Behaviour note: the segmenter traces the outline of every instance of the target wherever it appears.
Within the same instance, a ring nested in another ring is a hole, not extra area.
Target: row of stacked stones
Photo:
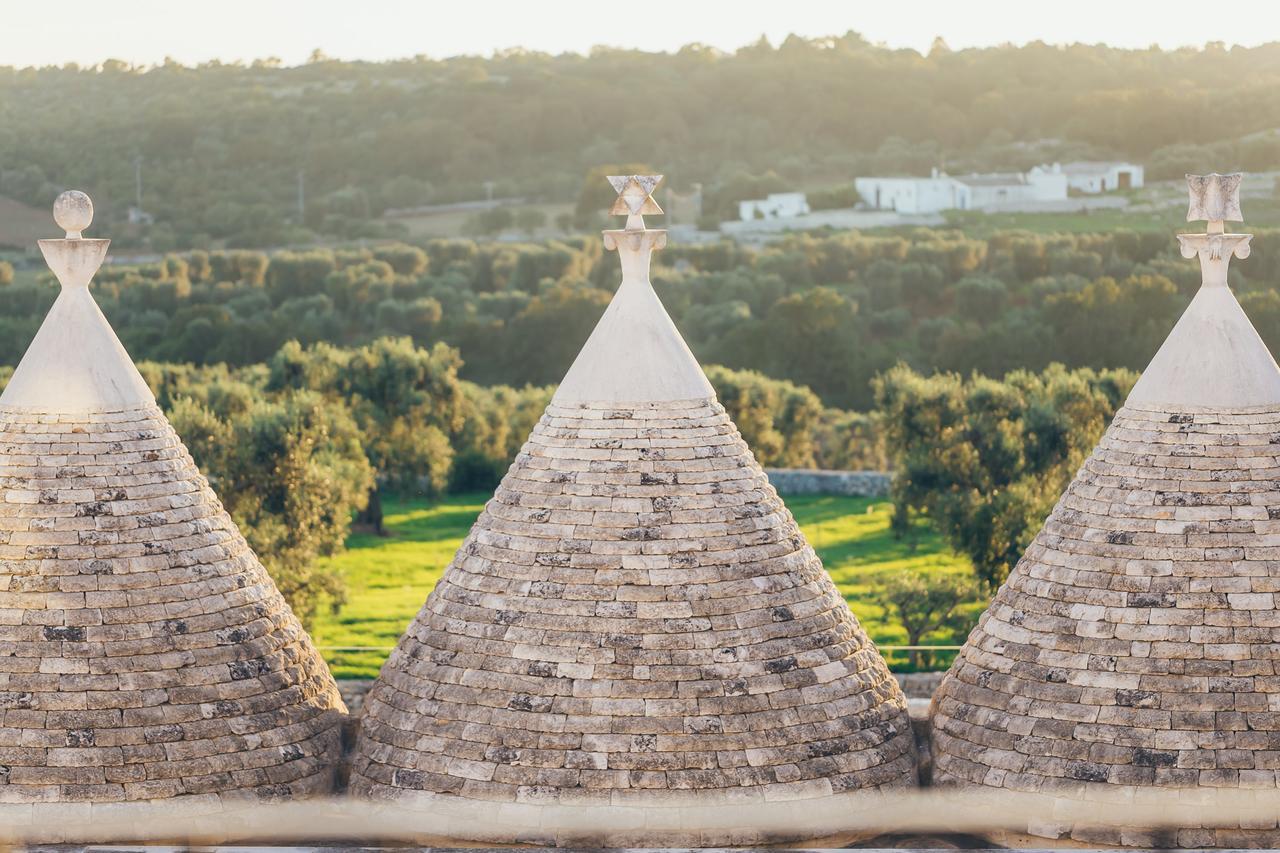
[[[903,695],[742,439],[651,288],[648,261],[666,234],[644,228],[657,178],[634,176],[614,180],[628,227],[605,235],[622,260],[624,283],[519,456],[368,696],[351,782],[354,791],[388,800],[613,803],[679,793],[713,803],[731,791],[758,801],[916,784],[914,744]],[[270,799],[332,790],[343,708],[334,683],[305,633],[198,471],[89,293],[88,284],[105,257],[108,241],[83,238],[93,212],[87,196],[69,192],[54,207],[67,238],[40,242],[63,290],[0,400],[0,626],[5,654],[0,657],[0,801],[37,803]]]
[[[1101,800],[1150,788],[1276,788],[1280,764],[1280,523],[1280,370],[1227,286],[1227,261],[1248,255],[1250,235],[1224,233],[1223,221],[1239,221],[1239,175],[1190,177],[1192,205],[1187,220],[1209,219],[1208,234],[1180,235],[1184,257],[1199,257],[1204,276],[1202,287],[966,643],[935,696],[932,713],[935,780],[1028,792],[1054,792]],[[1090,843],[1191,846],[1277,846],[1275,816],[1246,828],[1208,826],[1159,835],[1140,827],[1040,824],[1035,832]]]

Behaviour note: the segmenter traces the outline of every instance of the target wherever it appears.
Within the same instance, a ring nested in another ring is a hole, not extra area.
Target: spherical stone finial
[[[93,203],[86,193],[76,190],[68,190],[60,194],[55,201],[53,208],[54,219],[58,226],[64,229],[68,239],[80,239],[83,231],[89,227],[93,219]]]

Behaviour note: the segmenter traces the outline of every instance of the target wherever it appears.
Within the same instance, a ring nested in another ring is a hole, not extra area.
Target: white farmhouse
[[[960,176],[956,179],[969,188],[970,207],[974,209],[999,209],[1003,207],[1024,205],[1028,203],[1062,201],[1068,198],[1068,180],[1061,167],[1055,166],[1038,166],[1025,173],[991,173]]]
[[[1087,194],[1095,194],[1134,188],[1141,188],[1144,184],[1144,169],[1141,165],[1125,162],[1078,161],[1062,165],[1062,170],[1066,175],[1070,189]]]
[[[934,169],[930,177],[902,176],[874,177],[860,177],[855,179],[855,187],[864,204],[879,210],[890,210],[906,214],[927,214],[952,209],[968,209],[972,206],[970,188],[956,179]]]
[[[972,174],[954,177],[935,169],[929,177],[865,177],[855,179],[855,186],[864,203],[875,209],[895,211],[906,214],[928,214],[948,210],[979,210],[1032,205],[1044,202],[1064,201],[1068,198],[1067,178],[1060,166],[1036,166],[1028,172]]]
[[[808,214],[810,210],[806,195],[801,192],[788,192],[784,193],[771,193],[765,199],[745,200],[739,202],[739,215],[741,220],[748,221],[759,219],[786,219]]]

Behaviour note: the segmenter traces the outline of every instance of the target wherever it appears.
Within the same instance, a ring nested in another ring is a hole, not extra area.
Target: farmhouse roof
[[[1062,164],[1062,171],[1069,174],[1086,175],[1099,175],[1107,173],[1114,168],[1135,165],[1125,161],[1073,161]]]
[[[1022,173],[984,173],[958,176],[954,179],[964,184],[971,186],[1000,186],[1023,185],[1028,183],[1026,175]]]

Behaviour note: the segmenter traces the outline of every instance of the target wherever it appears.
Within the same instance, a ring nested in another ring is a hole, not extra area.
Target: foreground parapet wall
[[[1017,833],[1017,828],[1087,820],[1099,825],[1146,825],[1150,830],[1127,830],[1128,844],[1165,850],[1204,831],[1187,827],[1258,824],[1280,811],[1276,792],[1249,792],[1236,790],[1158,791],[1155,797],[1134,796],[1134,789],[1112,788],[1111,795],[1080,799],[989,790],[905,789],[848,792],[823,798],[794,800],[761,798],[758,791],[712,801],[675,792],[649,801],[586,806],[545,803],[508,804],[453,797],[408,806],[345,797],[269,804],[209,802],[189,797],[161,803],[0,805],[0,834],[7,842],[136,845],[146,842],[185,847],[300,845],[303,850],[434,845],[455,850],[461,838],[473,845],[502,844],[501,839],[517,839],[521,844],[597,850],[603,845],[633,849],[681,849],[757,845],[802,836],[808,849],[837,848],[843,839],[862,838],[861,846],[877,849],[952,849],[980,844],[1026,849],[1083,846],[1072,842],[1049,843]],[[1247,845],[1252,837],[1237,830],[1234,838]]]

